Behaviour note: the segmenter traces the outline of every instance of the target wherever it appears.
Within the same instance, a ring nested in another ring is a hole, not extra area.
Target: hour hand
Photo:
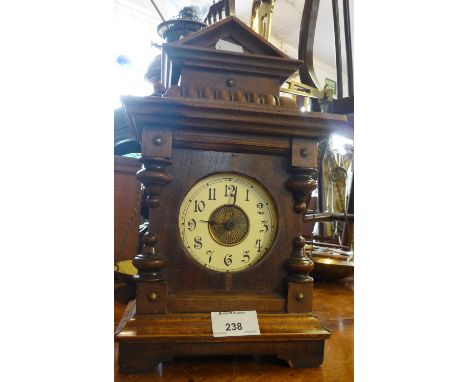
[[[210,220],[198,220],[201,222],[205,222],[211,224],[209,225],[221,224],[219,223],[214,222],[216,221]]]

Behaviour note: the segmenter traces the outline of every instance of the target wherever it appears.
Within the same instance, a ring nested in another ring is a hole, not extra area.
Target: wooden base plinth
[[[258,318],[261,335],[255,336],[230,337],[216,338],[212,336],[211,317],[209,313],[202,314],[190,314],[138,315],[129,321],[124,328],[115,338],[119,343],[119,366],[121,371],[125,373],[135,373],[153,371],[157,364],[162,361],[167,361],[177,356],[249,355],[275,355],[280,359],[287,361],[291,367],[318,367],[323,363],[324,345],[324,340],[330,336],[330,332],[322,327],[317,318],[310,314],[293,314],[289,313],[263,314],[258,314]]]

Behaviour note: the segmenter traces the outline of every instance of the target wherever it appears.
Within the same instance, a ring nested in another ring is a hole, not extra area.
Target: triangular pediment
[[[240,52],[247,54],[259,55],[284,58],[290,58],[288,56],[270,43],[255,32],[245,24],[234,16],[230,16],[216,23],[189,35],[173,44],[174,45],[190,46],[216,50],[222,50],[236,52]]]

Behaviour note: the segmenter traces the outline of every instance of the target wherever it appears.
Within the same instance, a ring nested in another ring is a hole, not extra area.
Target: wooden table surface
[[[331,338],[325,342],[325,350],[324,361],[321,367],[316,369],[290,369],[285,362],[278,360],[274,357],[203,357],[177,358],[172,361],[159,364],[155,369],[154,373],[133,375],[126,375],[119,372],[117,362],[118,344],[115,344],[115,381],[130,382],[161,381],[202,382],[248,381],[252,382],[271,381],[344,382],[353,381],[354,369],[354,304],[353,279],[349,278],[338,282],[316,282],[314,292],[314,313],[320,320],[323,325],[332,332]],[[127,287],[116,288],[115,313],[115,328],[123,313],[125,306]]]

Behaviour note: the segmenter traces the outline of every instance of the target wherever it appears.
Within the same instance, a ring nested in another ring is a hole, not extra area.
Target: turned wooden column
[[[137,178],[144,184],[147,196],[145,201],[150,210],[150,221],[151,219],[152,211],[160,205],[160,197],[162,189],[171,179],[171,175],[166,172],[165,167],[171,164],[170,160],[162,158],[148,158],[142,157],[141,160],[145,166],[137,174]],[[135,278],[138,281],[160,281],[164,280],[161,272],[167,261],[160,253],[158,247],[158,239],[156,235],[153,231],[151,223],[148,231],[142,239],[143,243],[142,251],[133,260],[133,264],[139,271]]]
[[[306,312],[310,312],[312,309],[313,278],[309,275],[314,266],[313,261],[304,253],[305,239],[302,235],[303,224],[303,220],[312,191],[316,188],[317,170],[317,146],[316,141],[305,139],[293,139],[292,143],[291,160],[291,166],[289,171],[292,175],[286,182],[286,187],[292,194],[294,200],[293,209],[297,218],[296,230],[297,234],[292,241],[292,251],[289,258],[285,261],[284,265],[288,272],[288,292],[287,309],[289,313]]]
[[[149,228],[142,240],[143,246],[140,254],[134,257],[132,263],[138,270],[138,274],[133,277],[137,281],[136,304],[136,314],[144,314],[165,313],[167,309],[167,282],[162,271],[167,264],[167,258],[161,253],[158,243],[159,239],[155,222],[155,210],[161,205],[161,196],[164,186],[171,181],[172,177],[165,169],[173,163],[169,159],[171,155],[172,135],[169,129],[144,129],[142,136],[142,156],[140,160],[144,166],[137,174],[137,178],[145,186],[146,199],[145,201],[149,209]]]

